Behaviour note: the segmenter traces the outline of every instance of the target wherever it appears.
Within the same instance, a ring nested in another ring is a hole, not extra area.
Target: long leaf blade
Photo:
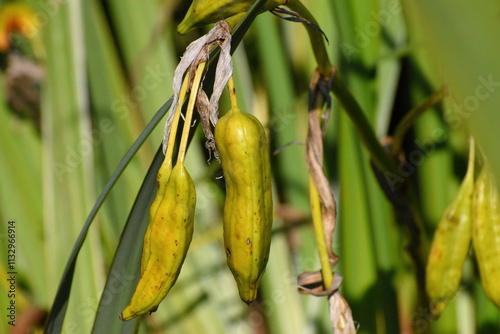
[[[156,179],[156,175],[164,157],[160,146],[157,152],[143,182],[130,213],[125,226],[114,258],[108,276],[99,305],[93,329],[93,333],[133,333],[137,324],[137,318],[126,322],[119,321],[118,316],[123,307],[129,301],[134,289],[138,276],[140,252],[133,251],[140,245],[142,249],[142,239],[140,236],[144,235],[146,229],[149,210],[148,209],[155,193]],[[127,284],[131,281],[135,284]]]
[[[74,271],[77,258],[90,227],[99,210],[120,176],[134,156],[150,134],[166,113],[172,103],[170,98],[158,111],[122,159],[101,193],[88,216],[82,229],[76,241],[67,263],[66,267],[60,282],[49,316],[45,331],[49,333],[60,333],[62,328],[70,294]]]

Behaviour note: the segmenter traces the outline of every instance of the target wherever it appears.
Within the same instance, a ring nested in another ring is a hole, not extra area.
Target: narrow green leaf
[[[142,246],[142,237],[145,232],[149,215],[149,207],[155,194],[156,184],[156,176],[164,157],[161,146],[158,150],[142,184],[123,230],[112,264],[108,273],[108,278],[102,294],[92,332],[95,333],[134,333],[137,324],[138,318],[125,322],[119,320],[119,315],[123,309],[128,303],[135,289],[135,286],[139,277],[139,264]]]
[[[133,157],[137,152],[149,135],[166,113],[171,104],[171,98],[160,108],[156,114],[122,159],[101,193],[88,216],[75,244],[69,258],[63,275],[60,282],[54,302],[51,309],[46,327],[46,331],[50,333],[59,333],[61,330],[70,294],[75,266],[78,255],[89,230],[90,226],[109,193]]]

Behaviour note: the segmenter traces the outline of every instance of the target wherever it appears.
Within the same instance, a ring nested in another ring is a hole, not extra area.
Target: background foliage
[[[175,67],[186,46],[210,27],[180,37],[174,30],[190,4],[182,0],[105,0],[101,1],[25,0],[34,12],[33,31],[27,38],[18,36],[13,44],[18,51],[3,54],[0,81],[0,245],[5,252],[7,220],[16,220],[18,253],[17,326],[37,323],[37,317],[50,309],[68,257],[94,202],[136,138],[172,94],[171,81]],[[329,333],[330,327],[326,300],[297,294],[295,277],[302,271],[319,269],[310,218],[304,144],[307,120],[307,86],[316,64],[304,28],[266,13],[257,17],[234,55],[236,84],[242,109],[254,113],[268,128],[272,149],[282,149],[273,158],[276,201],[276,216],[271,254],[259,301],[249,308],[241,302],[224,257],[221,235],[222,189],[216,178],[220,173],[219,163],[207,164],[201,131],[197,132],[188,151],[187,166],[197,186],[198,198],[194,239],[177,284],[155,314],[139,322],[120,323],[118,313],[127,302],[136,279],[133,265],[141,245],[145,210],[151,197],[151,179],[145,182],[133,212],[128,216],[162,138],[163,120],[128,165],[99,211],[78,257],[63,333],[87,333],[105,328],[110,332],[228,333]],[[420,116],[405,143],[406,156],[414,158],[399,173],[414,182],[419,212],[426,234],[422,236],[427,244],[444,209],[451,200],[465,171],[467,131],[473,133],[499,175],[500,157],[497,151],[500,87],[498,3],[491,1],[421,1],[401,0],[357,1],[303,0],[329,38],[328,50],[334,65],[365,112],[379,138],[392,134],[395,124],[413,106],[446,83],[451,92],[443,103]],[[325,141],[325,161],[339,205],[339,222],[334,247],[341,258],[337,269],[345,277],[342,289],[362,333],[500,333],[500,313],[484,296],[472,258],[466,263],[461,289],[439,320],[433,322],[427,308],[417,306],[418,285],[412,263],[406,252],[407,236],[372,174],[368,156],[348,118],[335,101]],[[10,92],[12,53],[21,54],[45,73],[41,81],[32,69],[20,84],[40,99],[28,107],[15,107],[15,101],[27,98]],[[2,289],[7,289],[5,261],[1,259]],[[122,235],[127,218],[134,229]],[[121,236],[123,251],[113,260]],[[221,111],[229,109],[227,97],[222,99]],[[3,319],[0,332],[12,330]],[[2,311],[7,300],[2,290]]]

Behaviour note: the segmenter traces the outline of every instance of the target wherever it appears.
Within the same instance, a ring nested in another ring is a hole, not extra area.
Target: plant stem
[[[178,156],[178,163],[183,164],[184,162],[187,146],[193,113],[194,107],[201,81],[206,64],[205,60],[204,62],[199,63],[196,71],[192,86],[190,90],[190,96],[186,112],[185,120],[181,139]],[[185,75],[188,76],[188,74]]]
[[[424,112],[428,109],[440,102],[446,96],[447,92],[444,87],[429,96],[423,101],[411,109],[403,118],[397,125],[394,133],[391,151],[391,155],[394,156],[398,154],[401,150],[404,138],[408,130],[415,122],[418,117]]]
[[[233,108],[238,108],[238,104],[237,99],[235,87],[234,83],[233,76],[231,76],[228,81],[227,83],[229,94],[231,106]]]
[[[179,95],[178,103],[175,107],[174,116],[171,126],[168,140],[167,149],[165,155],[164,161],[172,163],[171,161],[175,144],[178,126],[179,121],[182,107],[188,88],[189,76],[190,75],[186,74],[183,81]]]
[[[347,113],[354,125],[363,143],[368,150],[375,164],[383,171],[388,171],[396,174],[397,170],[395,165],[380,144],[374,132],[361,108],[353,96],[343,83],[339,77],[335,76],[331,90]],[[335,74],[334,69],[329,60],[322,34],[308,25],[305,24],[311,43],[316,60],[318,64],[318,68],[323,78],[330,78]],[[287,6],[298,13],[305,19],[314,25],[319,26],[315,18],[303,4],[298,0],[291,0]]]
[[[319,195],[313,179],[311,175],[309,176],[310,194],[310,200],[312,215],[313,226],[316,240],[321,267],[324,288],[327,289],[330,287],[333,281],[333,276],[325,239],[325,234],[322,217],[321,206]]]
[[[315,94],[309,98],[314,98],[314,106],[309,105],[309,126],[307,138],[307,146],[306,153],[308,156],[310,202],[314,232],[321,266],[321,271],[324,289],[327,290],[332,286],[333,278],[330,253],[331,245],[327,245],[327,240],[331,240],[327,237],[326,233],[333,233],[335,226],[332,231],[325,229],[324,213],[322,205],[329,205],[323,201],[318,191],[318,187],[312,173],[324,173],[323,168],[323,143],[321,133],[321,123],[325,98],[318,90],[318,85],[322,85],[321,78],[321,74],[318,69],[314,73],[309,86],[309,94]],[[318,164],[321,169],[313,167]]]

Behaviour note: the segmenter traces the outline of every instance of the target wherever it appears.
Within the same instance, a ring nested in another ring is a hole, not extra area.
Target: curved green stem
[[[184,104],[184,100],[188,89],[189,75],[186,75],[183,81],[180,92],[178,102],[174,110],[174,116],[170,130],[170,133],[168,139],[167,149],[166,149],[164,161],[171,163],[175,144],[178,127],[182,106]]]
[[[411,109],[403,118],[397,125],[394,133],[392,145],[391,150],[391,155],[396,156],[401,150],[403,141],[406,134],[408,130],[415,122],[418,117],[424,112],[428,109],[440,102],[446,96],[447,92],[445,88],[442,88],[429,96],[423,101]]]
[[[183,164],[187,148],[189,135],[191,126],[191,122],[196,99],[204,70],[206,65],[205,60],[198,65],[192,85],[190,94],[190,98],[188,102],[183,130],[179,147],[178,159],[177,160],[179,164]],[[188,74],[185,75],[188,76]]]
[[[331,76],[332,72],[332,65],[330,62],[326,49],[323,35],[318,31],[314,29],[309,25],[305,24],[306,29],[308,33],[316,60],[318,64],[318,67],[322,76],[327,78]],[[291,0],[286,6],[300,14],[302,17],[311,23],[319,27],[318,23],[314,17],[304,5],[298,0]]]

